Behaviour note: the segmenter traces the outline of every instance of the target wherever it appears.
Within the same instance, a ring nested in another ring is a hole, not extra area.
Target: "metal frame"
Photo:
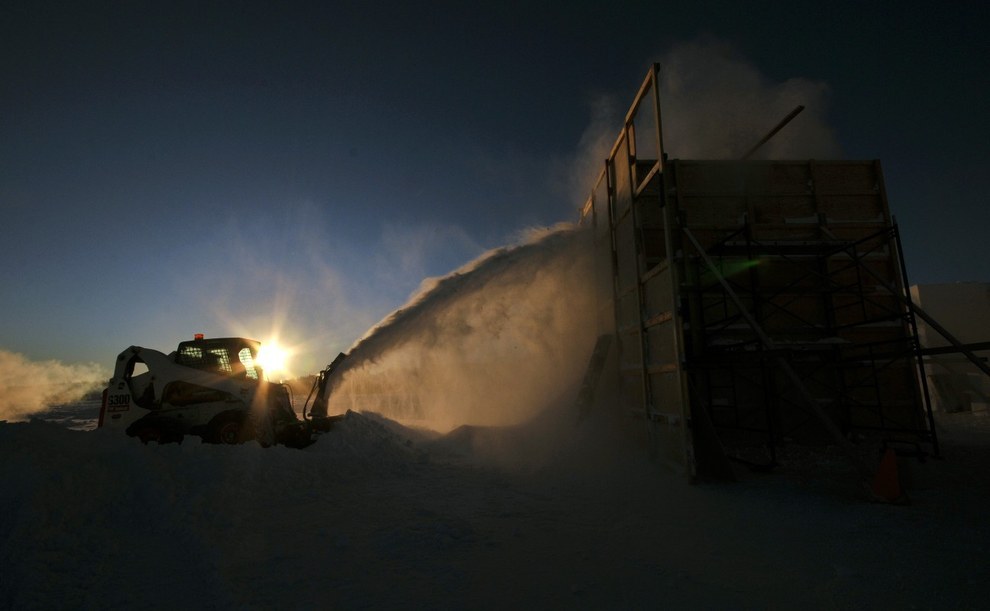
[[[937,455],[939,450],[922,363],[916,316],[930,319],[911,302],[897,227],[889,213],[880,162],[744,162],[668,161],[663,144],[658,64],[653,65],[639,88],[581,218],[594,227],[598,266],[599,332],[615,334],[618,351],[619,403],[644,419],[655,453],[693,479],[699,475],[726,471],[726,458],[746,459],[748,448],[759,447],[767,454],[754,462],[772,466],[784,439],[842,446],[865,476],[871,471],[855,441],[868,440]],[[806,219],[785,218],[791,208],[813,212]],[[773,187],[778,173],[789,186],[779,193]],[[860,208],[871,210],[872,217],[859,218]],[[652,139],[642,126],[654,128]]]
[[[881,251],[901,252],[897,226],[886,227],[861,239],[769,244],[752,239],[748,224],[708,249],[702,249],[685,226],[694,250],[682,260],[696,284],[685,288],[684,299],[693,304],[691,326],[694,350],[688,356],[688,366],[696,386],[695,404],[708,411],[723,440],[767,449],[767,467],[776,463],[777,448],[785,438],[816,440],[809,428],[826,432],[824,439],[842,447],[858,463],[857,453],[847,445],[850,436],[880,434],[886,444],[930,445],[932,454],[939,452],[924,376],[914,379],[920,347],[914,312],[899,299],[880,299],[863,280],[863,263]],[[754,272],[759,262],[772,259],[797,271],[784,285],[766,286]],[[811,299],[821,301],[820,319],[813,320],[792,311],[788,306]],[[740,256],[741,251],[749,272],[729,281],[721,270],[739,264]],[[857,331],[893,324],[884,337],[856,339]],[[857,313],[843,324],[836,323],[837,301],[843,309]],[[761,327],[773,323],[785,343],[771,339]],[[852,270],[860,281],[850,285],[838,279]],[[757,398],[756,404],[740,401],[744,384],[747,396]],[[887,384],[892,377],[901,376],[899,391]],[[749,329],[739,329],[738,321],[744,320]],[[727,373],[730,383],[717,386]],[[733,241],[736,236],[744,237],[741,244]]]

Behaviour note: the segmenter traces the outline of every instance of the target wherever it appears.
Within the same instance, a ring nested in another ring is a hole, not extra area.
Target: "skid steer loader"
[[[236,444],[254,439],[264,447],[279,444],[300,448],[311,444],[319,434],[328,431],[341,416],[327,416],[327,410],[331,375],[345,355],[341,355],[317,377],[300,419],[293,410],[290,392],[287,386],[267,381],[257,358],[261,343],[255,340],[243,338],[207,338],[197,333],[192,340],[179,343],[177,350],[167,355],[152,349],[132,345],[117,357],[114,374],[104,392],[98,426],[120,429],[146,443],[153,441],[160,443],[179,442],[187,435],[198,436],[209,443]],[[305,412],[315,392],[316,396],[310,415]]]

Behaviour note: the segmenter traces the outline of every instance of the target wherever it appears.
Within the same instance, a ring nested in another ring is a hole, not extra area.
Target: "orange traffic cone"
[[[901,487],[898,472],[896,454],[892,448],[888,448],[884,453],[872,485],[871,491],[876,501],[892,503],[901,503],[906,502],[906,498]]]

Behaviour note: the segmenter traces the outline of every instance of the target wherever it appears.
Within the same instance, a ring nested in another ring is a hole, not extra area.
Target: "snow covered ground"
[[[140,609],[145,608],[768,608],[985,608],[990,546],[990,427],[987,419],[960,418],[942,423],[946,460],[912,464],[904,474],[913,504],[905,507],[863,502],[841,468],[813,479],[796,474],[751,475],[738,483],[690,485],[647,459],[633,422],[616,423],[600,414],[578,425],[570,409],[547,412],[518,427],[462,427],[443,435],[409,429],[376,415],[352,413],[336,430],[305,450],[203,444],[191,437],[180,445],[148,445],[104,430],[82,431],[43,421],[0,425],[0,608]]]

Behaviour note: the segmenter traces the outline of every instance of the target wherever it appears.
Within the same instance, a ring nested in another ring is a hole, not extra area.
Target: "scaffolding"
[[[779,448],[786,442],[841,445],[866,477],[873,468],[861,462],[857,446],[863,441],[921,455],[939,453],[918,333],[919,310],[911,303],[897,225],[890,215],[879,161],[715,161],[667,159],[663,147],[658,65],[653,66],[640,88],[582,214],[584,221],[594,227],[600,331],[617,338],[619,405],[644,418],[656,455],[690,476],[725,473],[729,459],[764,467],[775,466]]]

